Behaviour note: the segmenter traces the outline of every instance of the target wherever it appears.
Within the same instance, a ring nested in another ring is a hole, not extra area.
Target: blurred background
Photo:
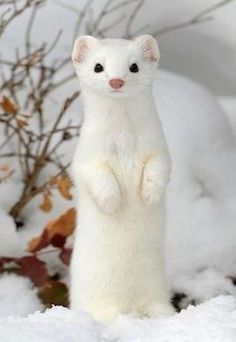
[[[198,0],[105,0],[74,1],[52,0],[0,0],[0,273],[0,316],[13,315],[23,316],[53,304],[68,306],[68,267],[73,241],[75,214],[73,207],[75,192],[70,177],[70,165],[82,121],[82,114],[79,87],[70,58],[71,51],[75,38],[81,34],[91,34],[101,38],[107,37],[132,38],[143,33],[153,34],[160,44],[161,59],[154,86],[154,94],[173,161],[173,172],[167,200],[168,215],[165,247],[167,276],[173,303],[178,310],[190,304],[197,304],[220,294],[229,293],[236,296],[236,142],[236,1]],[[19,287],[22,295],[18,296]]]

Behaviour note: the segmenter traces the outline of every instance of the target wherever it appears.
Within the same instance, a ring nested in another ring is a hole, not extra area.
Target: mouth
[[[115,93],[121,93],[124,91],[120,89],[111,89],[110,92]]]

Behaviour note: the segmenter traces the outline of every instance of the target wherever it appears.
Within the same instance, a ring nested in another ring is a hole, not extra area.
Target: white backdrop
[[[214,14],[214,19],[208,22],[197,25],[166,34],[161,36],[159,40],[162,54],[161,61],[161,67],[189,76],[201,82],[210,88],[216,95],[227,95],[236,96],[236,0],[232,2],[216,11]],[[191,19],[194,15],[208,7],[220,2],[218,0],[146,0],[138,15],[133,30],[147,24],[151,25],[147,31],[152,32],[167,26]],[[55,0],[48,0],[47,4],[36,22],[34,35],[35,39],[52,40],[59,29],[65,30],[59,43],[62,53],[66,49],[71,49],[71,32],[75,18],[74,13],[59,6]],[[6,47],[11,52],[16,45],[20,45],[23,33],[21,27],[22,20],[18,26],[14,24],[14,30],[8,30],[1,41],[0,54]],[[80,8],[85,1],[71,0],[60,0],[62,3]],[[93,3],[94,14],[99,11],[107,0],[95,0]],[[122,27],[118,26],[111,34],[116,37],[120,36]],[[128,15],[131,8],[126,6],[123,10],[124,14]],[[115,0],[113,4],[120,4],[124,0]]]

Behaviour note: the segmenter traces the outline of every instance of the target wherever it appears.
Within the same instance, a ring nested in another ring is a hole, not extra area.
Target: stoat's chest
[[[141,104],[140,102],[138,106],[134,101],[125,105],[118,105],[118,102],[114,104],[112,103],[108,105],[101,104],[95,108],[93,106],[86,108],[87,112],[86,119],[82,128],[80,140],[81,153],[84,154],[86,150],[86,159],[95,159],[97,158],[107,160],[114,159],[117,163],[134,159],[138,156],[148,153],[149,150],[153,151],[157,142],[156,138],[157,134],[157,128],[150,112],[150,106]]]
[[[121,158],[125,155],[134,155],[138,147],[138,143],[139,139],[135,127],[124,122],[122,126],[116,125],[114,123],[113,127],[108,128],[103,132],[101,132],[101,147],[104,153],[117,158]]]

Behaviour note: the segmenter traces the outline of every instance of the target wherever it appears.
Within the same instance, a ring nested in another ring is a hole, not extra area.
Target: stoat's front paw
[[[160,172],[159,168],[157,163],[150,163],[144,168],[141,186],[141,197],[144,202],[145,203],[149,205],[160,201],[164,195],[166,189],[167,179],[167,175]]]
[[[159,202],[163,196],[165,191],[165,186],[158,183],[159,182],[155,179],[150,178],[147,176],[143,183],[142,188],[141,196],[143,201],[147,204],[150,205],[156,202]]]
[[[104,213],[108,215],[111,215],[115,213],[120,209],[121,205],[121,195],[119,186],[117,182],[116,181],[112,182],[111,183],[111,179],[110,182],[103,182],[99,185],[97,185],[96,189],[93,189],[92,193],[92,197],[95,203],[100,210]]]

